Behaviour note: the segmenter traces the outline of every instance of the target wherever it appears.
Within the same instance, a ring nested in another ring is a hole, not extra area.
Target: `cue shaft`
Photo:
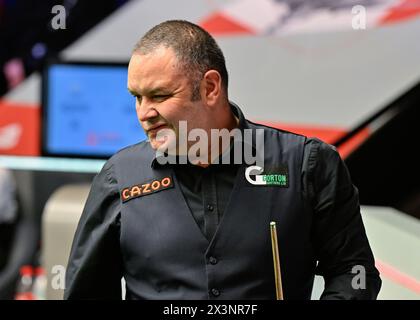
[[[283,295],[282,282],[281,275],[280,260],[278,246],[277,234],[276,227],[276,223],[274,222],[270,222],[270,227],[272,246],[273,257],[274,269],[275,278],[276,292],[276,296],[277,300],[283,300]]]

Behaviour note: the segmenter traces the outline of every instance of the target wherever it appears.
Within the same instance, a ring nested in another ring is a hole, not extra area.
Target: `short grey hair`
[[[228,87],[228,74],[223,53],[213,37],[205,30],[199,26],[187,21],[181,20],[170,20],[159,24],[148,31],[137,43],[134,48],[133,53],[146,54],[152,53],[156,49],[161,46],[173,49],[181,67],[191,79],[192,91],[192,100],[199,100],[200,96],[199,87],[200,81],[204,75],[208,70],[217,70],[221,76],[221,81],[227,97]]]

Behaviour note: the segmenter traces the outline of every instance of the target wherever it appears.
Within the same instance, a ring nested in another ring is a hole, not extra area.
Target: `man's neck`
[[[218,144],[219,148],[220,149],[215,152],[211,150],[212,141],[210,141],[209,146],[208,155],[208,159],[207,163],[199,163],[195,165],[206,168],[211,164],[214,163],[217,158],[218,158],[228,150],[231,148],[232,142],[230,138],[230,143],[227,145],[223,146],[223,144]],[[229,108],[228,114],[226,118],[225,124],[223,124],[217,129],[221,130],[222,129],[226,129],[230,132],[234,129],[239,127],[239,119],[232,111],[230,107],[230,105],[226,106]]]

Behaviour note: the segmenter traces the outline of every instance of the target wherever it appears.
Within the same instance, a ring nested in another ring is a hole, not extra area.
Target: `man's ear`
[[[204,75],[202,81],[202,97],[207,104],[207,105],[212,106],[216,104],[220,97],[222,93],[222,86],[221,77],[219,72],[215,70],[208,70]]]

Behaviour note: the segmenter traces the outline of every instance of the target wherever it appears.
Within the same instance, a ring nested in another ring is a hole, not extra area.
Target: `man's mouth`
[[[156,135],[159,130],[166,128],[167,128],[169,127],[165,124],[161,124],[153,126],[147,130],[148,135],[149,134]]]

